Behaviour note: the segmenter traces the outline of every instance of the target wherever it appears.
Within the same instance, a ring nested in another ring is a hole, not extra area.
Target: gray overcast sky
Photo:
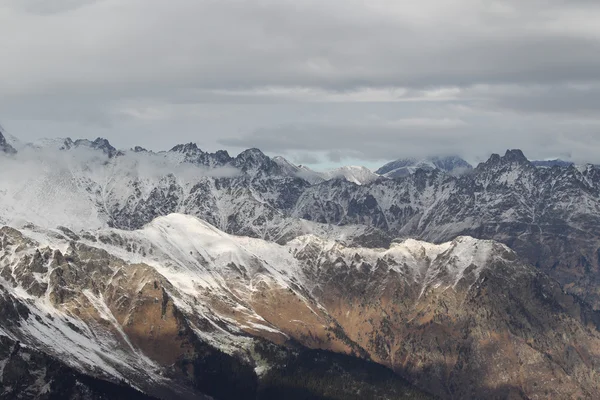
[[[593,0],[276,0],[272,1],[210,0],[0,0],[0,123],[13,135],[27,142],[41,137],[106,138],[122,149],[138,144],[156,150],[167,149],[178,143],[194,141],[206,150],[227,149],[234,153],[244,148],[258,147],[269,154],[282,154],[293,161],[323,166],[358,162],[373,167],[384,161],[410,155],[459,154],[474,162],[507,148],[522,148],[530,158],[559,157],[576,161],[600,162],[600,2]]]

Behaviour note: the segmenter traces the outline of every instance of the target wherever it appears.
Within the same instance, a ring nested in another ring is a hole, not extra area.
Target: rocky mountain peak
[[[281,168],[282,172],[288,175],[297,175],[303,169],[299,166],[295,165],[283,157],[281,156],[276,156],[272,158],[272,161],[277,164]]]
[[[326,180],[333,179],[338,179],[348,181],[360,185],[367,184],[375,181],[380,178],[380,175],[374,173],[366,167],[362,166],[346,166],[327,171],[322,174]]]
[[[4,133],[1,127],[0,128],[0,152],[3,152],[9,154],[15,154],[16,150],[8,142],[3,134]]]
[[[74,145],[74,143],[72,139],[68,137],[67,138],[66,137],[61,145],[60,144],[59,150],[67,150],[71,149]]]
[[[143,147],[139,146],[136,146],[131,149],[131,150],[136,153],[144,153],[149,151]]]
[[[489,159],[484,163],[487,164],[498,164],[500,163],[502,158],[501,157],[499,154],[495,153],[494,153],[492,154],[491,154]]]
[[[465,160],[460,157],[456,156],[447,156],[445,157],[431,157],[430,160],[437,168],[447,172],[451,172],[459,170],[469,170],[473,168],[472,165]]]
[[[220,167],[225,165],[231,163],[232,159],[226,150],[220,150],[215,153],[211,153],[205,152],[198,147],[196,143],[190,143],[175,145],[168,153],[180,154],[183,157],[181,161],[188,163],[199,165],[212,168],[216,167]]]
[[[529,163],[529,161],[525,156],[521,150],[517,149],[510,149],[508,150],[507,150],[504,156],[504,160],[510,162],[525,163]]]
[[[533,166],[530,162],[525,156],[521,150],[517,149],[510,149],[506,151],[504,156],[499,156],[501,155],[495,153],[491,155],[487,161],[483,163],[478,166],[479,169],[484,168],[502,168],[509,165],[524,165]]]
[[[231,157],[227,151],[223,150],[218,150],[214,155],[215,160],[221,164],[226,164],[226,163],[231,161]]]
[[[116,157],[121,154],[116,148],[112,146],[108,140],[103,138],[99,137],[93,141],[85,139],[79,139],[71,143],[69,138],[68,141],[65,141],[65,149],[69,149],[72,147],[87,147],[92,149],[101,151],[110,158]]]
[[[101,150],[111,158],[116,156],[119,153],[115,147],[113,147],[107,139],[101,138],[99,137],[92,142],[92,146],[94,149]]]
[[[173,147],[170,151],[171,152],[175,152],[192,155],[203,154],[203,151],[198,147],[196,143],[190,142],[189,143],[183,144],[179,144]]]
[[[279,164],[273,161],[260,150],[256,148],[251,148],[240,153],[232,162],[234,166],[247,173],[251,171],[254,171],[258,173],[277,173],[281,172],[281,168]]]
[[[383,166],[376,171],[377,174],[383,175],[393,171],[394,170],[405,167],[413,165],[417,163],[417,160],[413,158],[408,158],[404,159],[399,159],[388,163]]]
[[[300,166],[297,166],[292,163],[285,158],[281,156],[276,156],[272,158],[273,161],[283,166],[284,165],[291,169],[296,169],[296,170],[300,168]]]
[[[239,154],[236,158],[246,160],[253,160],[262,162],[268,160],[270,160],[260,149],[256,148],[251,148],[246,150],[245,150]]]

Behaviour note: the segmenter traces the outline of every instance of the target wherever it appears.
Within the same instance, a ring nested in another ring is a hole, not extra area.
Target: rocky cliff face
[[[268,398],[274,394],[330,393],[323,398],[347,398],[358,389],[374,398],[426,398],[420,389],[444,398],[477,398],[515,396],[526,398],[591,398],[600,388],[594,372],[600,361],[599,316],[590,307],[562,291],[557,283],[523,261],[503,244],[463,237],[438,245],[408,240],[385,249],[352,248],[312,235],[299,237],[282,246],[258,239],[230,236],[193,217],[175,214],[157,219],[140,231],[107,230],[77,234],[66,229],[47,230],[29,226],[19,230],[4,227],[0,232],[0,267],[3,319],[0,335],[16,340],[87,375],[106,381],[125,382],[149,395],[171,398],[192,398],[202,393],[218,398]],[[366,380],[369,373],[386,366],[392,375],[380,371],[379,382]],[[335,383],[325,383],[326,376],[346,377]],[[310,374],[311,366],[323,372],[318,376]]]
[[[3,134],[2,128],[0,126],[0,152],[2,152],[8,154],[13,154],[17,153],[13,146],[9,143],[8,142]]]

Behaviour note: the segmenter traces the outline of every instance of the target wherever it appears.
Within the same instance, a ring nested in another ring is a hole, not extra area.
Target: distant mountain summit
[[[449,157],[429,157],[421,159],[415,158],[398,159],[398,160],[388,163],[376,171],[377,174],[389,178],[395,178],[404,177],[410,175],[419,169],[438,169],[450,173],[459,173],[474,168],[466,161],[460,157],[453,156]]]
[[[367,168],[363,166],[345,166],[338,168],[324,172],[322,175],[326,180],[335,179],[342,179],[354,183],[358,185],[364,185],[375,181],[381,178],[381,176],[373,172]]]
[[[110,143],[107,139],[101,138],[100,137],[92,141],[85,139],[79,139],[73,142],[73,147],[88,147],[92,149],[101,151],[110,158],[112,158],[123,154],[119,151],[113,146]]]
[[[316,184],[333,179],[339,179],[348,181],[358,185],[364,185],[375,181],[382,177],[363,166],[344,166],[322,172],[315,171],[303,165],[297,166],[291,163],[283,157],[277,156],[272,159],[279,165],[281,169],[290,175],[294,175],[307,181],[312,184]]]
[[[99,137],[94,140],[82,139],[78,139],[74,140],[69,137],[61,138],[41,139],[31,143],[26,144],[26,147],[37,149],[49,149],[65,151],[81,148],[99,151],[103,153],[109,158],[113,158],[124,154],[122,151],[118,150],[106,139]]]
[[[0,152],[6,153],[8,154],[12,154],[16,153],[16,151],[14,147],[9,143],[4,135],[4,132],[0,126]]]
[[[292,163],[283,157],[279,156],[275,156],[272,160],[279,165],[282,172],[289,176],[295,176],[305,180],[311,184],[317,184],[326,181],[322,173],[313,170],[303,165],[296,165]]]

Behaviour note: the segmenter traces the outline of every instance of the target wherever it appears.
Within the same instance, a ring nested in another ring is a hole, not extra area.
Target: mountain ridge
[[[533,398],[550,394],[560,398],[579,396],[587,398],[600,387],[589,372],[600,360],[599,314],[562,291],[559,286],[500,243],[463,237],[438,245],[408,239],[384,249],[351,248],[313,235],[300,236],[284,245],[225,233],[190,215],[172,214],[158,218],[136,232],[108,229],[77,234],[65,229],[47,230],[31,225],[20,230],[0,228],[0,301],[5,314],[0,336],[9,336],[60,359],[84,373],[110,380],[124,380],[150,394],[185,399],[204,394],[223,399],[241,398],[286,377],[283,367],[299,356],[304,358],[297,372],[312,359],[330,360],[336,357],[315,350],[337,353],[357,360],[361,371],[373,362],[394,371],[398,377],[387,376],[387,385],[373,386],[348,371],[350,361],[336,361],[351,385],[347,389],[322,382],[317,387],[337,389],[342,397],[358,387],[373,392],[372,398],[424,398],[428,397],[409,383],[442,398],[523,395]],[[516,355],[482,369],[480,364],[507,352]],[[514,368],[524,362],[529,365],[515,375]],[[578,346],[579,357],[569,348]]]
[[[590,398],[600,387],[589,372],[597,362],[600,293],[595,283],[600,281],[595,257],[600,246],[593,233],[600,222],[600,171],[592,165],[539,168],[518,149],[494,155],[465,174],[450,174],[436,168],[417,168],[407,176],[391,179],[379,178],[361,185],[342,179],[308,181],[298,173],[311,173],[280,158],[270,158],[257,149],[249,149],[232,158],[227,152],[205,153],[195,145],[176,146],[172,152],[118,151],[105,141],[60,141],[48,144],[49,148],[23,147],[16,153],[0,157],[0,168],[7,171],[0,186],[0,224],[11,226],[0,229],[0,299],[6,317],[0,335],[15,338],[87,375],[115,383],[124,379],[148,394],[187,399],[202,395],[224,398],[275,390],[272,382],[288,382],[294,374],[284,365],[293,365],[326,393],[348,393],[321,380],[338,360],[347,380],[380,398],[392,398],[399,393],[446,398],[525,397]],[[388,393],[360,378],[376,364],[396,374],[384,378],[395,390]],[[326,367],[320,377],[307,372],[312,359],[321,359]],[[514,354],[500,363],[487,365],[502,354]],[[226,374],[210,375],[215,362]],[[358,370],[348,367],[356,360]]]
[[[600,279],[600,266],[597,255],[600,248],[600,236],[594,233],[600,229],[600,172],[594,165],[538,168],[519,150],[508,150],[503,156],[493,155],[468,173],[456,176],[437,169],[418,169],[410,175],[392,180],[383,178],[362,185],[336,180],[326,181],[298,173],[308,171],[278,158],[272,159],[255,148],[231,158],[226,152],[204,153],[195,146],[187,146],[202,161],[186,160],[186,155],[178,151],[160,153],[124,152],[110,159],[110,152],[86,146],[72,147],[67,153],[26,148],[10,157],[0,157],[1,168],[15,172],[5,176],[0,193],[0,222],[17,226],[28,221],[50,228],[63,225],[76,230],[110,226],[125,229],[138,229],[158,216],[179,212],[203,218],[226,232],[262,238],[282,243],[307,233],[339,238],[343,243],[359,246],[386,246],[396,237],[413,237],[435,242],[443,242],[460,235],[497,240],[508,245],[561,282],[567,290],[600,308],[600,292],[596,284]],[[99,157],[92,161],[87,151],[91,151]]]

